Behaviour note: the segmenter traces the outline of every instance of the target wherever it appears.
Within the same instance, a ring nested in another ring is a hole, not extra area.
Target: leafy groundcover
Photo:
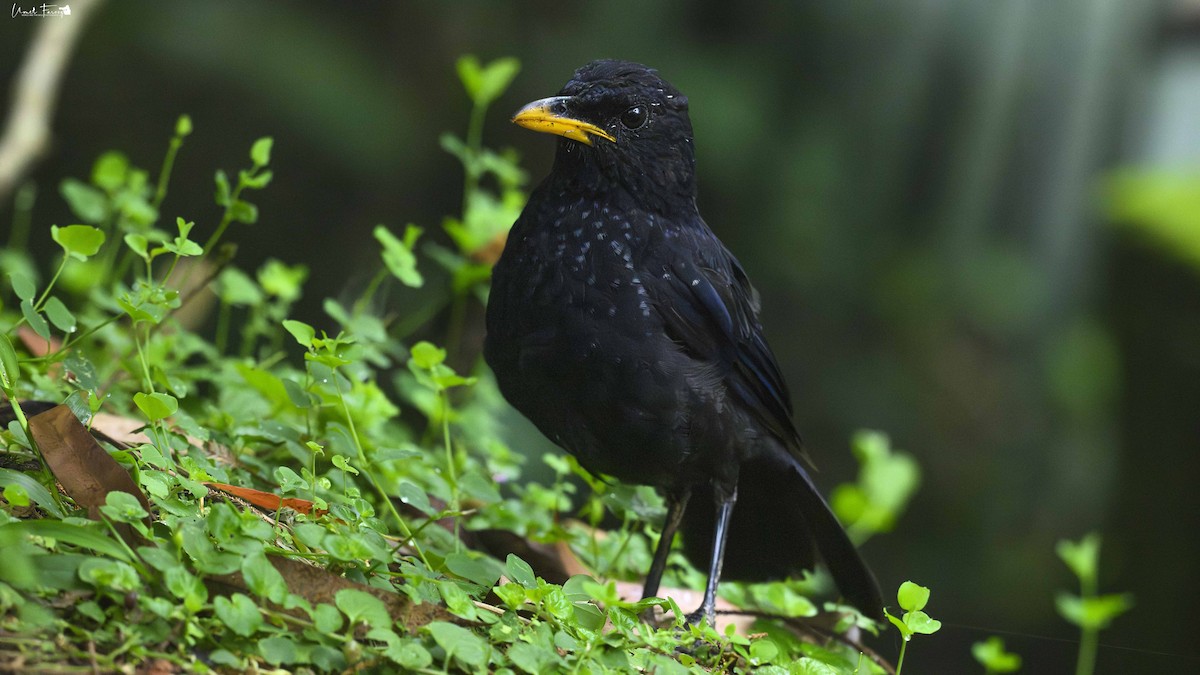
[[[512,59],[483,65],[468,56],[458,70],[473,106],[466,138],[445,134],[441,145],[461,160],[465,171],[463,212],[429,233],[414,225],[373,230],[381,252],[378,274],[347,301],[325,300],[326,326],[289,319],[306,281],[306,268],[274,259],[253,272],[238,269],[229,239],[261,218],[251,196],[272,183],[270,137],[253,143],[246,169],[215,173],[216,223],[200,223],[168,212],[167,190],[209,190],[207,186],[170,186],[170,175],[193,124],[181,117],[157,174],[139,168],[118,151],[99,156],[88,178],[63,180],[59,191],[80,223],[45,228],[20,211],[0,260],[6,277],[0,288],[0,384],[3,390],[0,466],[0,670],[7,672],[653,672],[882,673],[893,669],[858,642],[877,627],[850,608],[808,599],[832,588],[825,576],[764,585],[723,584],[724,612],[717,627],[684,625],[674,600],[637,600],[664,507],[655,492],[592,477],[560,452],[531,457],[503,441],[509,412],[480,360],[470,328],[485,300],[490,267],[525,199],[526,177],[512,153],[483,148],[480,132],[486,111],[519,70]],[[863,468],[860,482],[839,488],[833,500],[857,541],[890,528],[919,479],[911,458],[891,451],[883,435],[863,433],[852,442]],[[675,553],[667,580],[676,588],[700,588],[703,578]],[[913,633],[931,630],[917,590],[911,611],[897,622]],[[425,340],[430,317],[441,317],[440,347]],[[383,292],[408,299],[403,313],[389,308]]]

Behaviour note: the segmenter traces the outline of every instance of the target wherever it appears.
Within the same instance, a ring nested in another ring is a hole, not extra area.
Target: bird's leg
[[[710,626],[715,626],[715,600],[722,569],[729,524],[737,498],[736,484],[726,495],[719,486],[715,486],[715,497],[717,509],[712,552],[707,583],[701,606],[694,612],[688,615],[686,620],[690,624],[698,623],[702,619],[707,619]]]
[[[652,563],[647,575],[643,591],[643,598],[653,597],[657,595],[671,546],[676,532],[680,524],[690,496],[690,489],[685,488],[679,492],[668,495],[668,510]],[[653,609],[647,609],[643,617],[647,621],[653,623]]]

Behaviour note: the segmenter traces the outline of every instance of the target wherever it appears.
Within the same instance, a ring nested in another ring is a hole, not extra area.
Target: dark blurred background
[[[1054,613],[1053,594],[1076,583],[1053,552],[1057,539],[1103,532],[1101,590],[1133,592],[1137,607],[1102,634],[1099,673],[1200,670],[1200,489],[1200,122],[1200,3],[1114,0],[914,0],[907,2],[523,2],[194,2],[104,3],[87,26],[64,79],[49,153],[30,176],[37,189],[32,244],[50,249],[47,226],[74,221],[56,189],[64,176],[87,177],[98,154],[114,148],[156,173],[177,115],[188,112],[196,125],[176,165],[163,215],[196,219],[203,240],[221,214],[211,201],[212,171],[242,168],[254,138],[274,135],[274,184],[256,196],[261,222],[232,230],[243,270],[273,256],[312,269],[298,317],[325,326],[320,299],[340,294],[377,263],[374,224],[436,226],[461,207],[461,167],[437,145],[440,132],[465,130],[469,105],[453,69],[459,55],[518,56],[524,69],[487,121],[485,144],[516,147],[535,181],[550,168],[552,142],[507,124],[507,114],[530,100],[555,93],[578,65],[602,56],[650,63],[690,97],[698,154],[702,213],[750,272],[764,299],[764,322],[795,395],[797,415],[826,488],[855,476],[847,441],[855,428],[883,429],[923,466],[924,484],[896,531],[871,540],[865,549],[889,595],[906,578],[933,588],[929,613],[945,622],[942,633],[914,642],[906,663],[913,672],[978,672],[969,644],[1000,633],[1033,673],[1070,672],[1078,633]],[[0,18],[0,82],[9,87],[39,19]],[[0,202],[0,229],[11,227],[12,197]],[[1164,211],[1178,226],[1168,235],[1154,234]],[[877,646],[894,659],[898,641],[889,633]]]

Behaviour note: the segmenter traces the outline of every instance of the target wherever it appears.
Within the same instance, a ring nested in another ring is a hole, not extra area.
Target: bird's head
[[[651,195],[693,198],[695,190],[693,138],[686,97],[647,66],[624,61],[598,60],[579,68],[558,95],[532,102],[516,113],[512,122],[527,128],[560,136],[554,172],[562,177],[598,191],[621,186],[637,199],[649,199]]]

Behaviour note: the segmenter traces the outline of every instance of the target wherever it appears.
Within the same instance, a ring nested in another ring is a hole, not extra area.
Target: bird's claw
[[[700,625],[702,620],[706,620],[709,626],[715,628],[715,610],[712,608],[707,608],[703,606],[685,616],[685,623],[689,625]]]

